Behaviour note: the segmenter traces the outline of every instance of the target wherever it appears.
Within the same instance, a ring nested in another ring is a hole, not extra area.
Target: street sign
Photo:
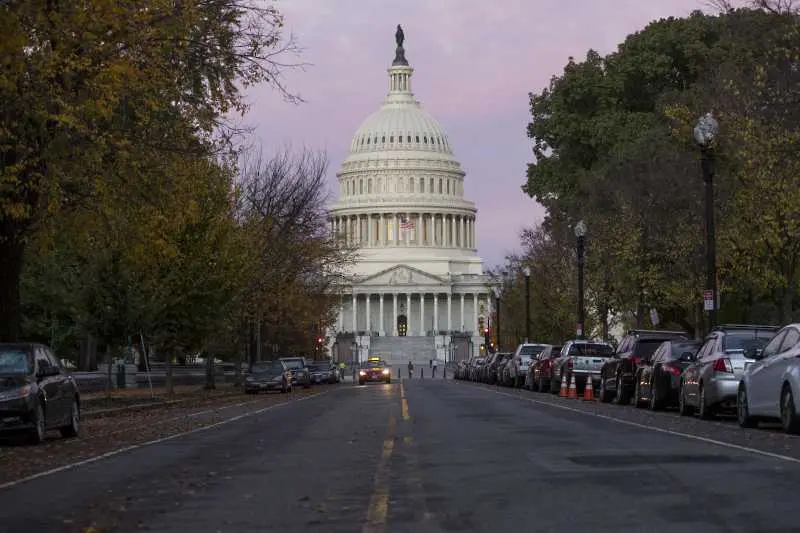
[[[576,333],[578,337],[581,337],[583,334],[583,326],[582,324],[578,324],[576,329]]]
[[[704,311],[710,311],[715,309],[714,300],[714,294],[713,290],[703,290]]]

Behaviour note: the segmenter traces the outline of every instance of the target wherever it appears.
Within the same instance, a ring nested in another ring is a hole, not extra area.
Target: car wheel
[[[70,417],[69,422],[67,425],[60,428],[61,435],[65,438],[73,438],[77,436],[79,432],[80,420],[80,409],[77,400],[73,400],[70,412]]]
[[[690,416],[693,412],[693,407],[689,406],[686,402],[685,392],[683,383],[681,383],[679,390],[679,414],[682,416]]]
[[[656,384],[651,384],[649,396],[649,406],[650,410],[657,411],[663,408],[662,402],[659,398],[659,393]]]
[[[737,409],[737,420],[740,426],[744,428],[754,428],[758,426],[758,421],[750,415],[749,410],[748,397],[745,385],[744,384],[740,384],[737,394],[737,401],[736,405]]]
[[[701,419],[708,420],[714,417],[713,409],[706,404],[705,390],[703,384],[700,384],[698,406],[698,415]]]
[[[621,376],[617,376],[616,381],[615,402],[619,405],[624,405],[628,404],[630,399],[624,390],[623,381]]]
[[[34,427],[30,435],[31,444],[39,444],[43,442],[45,438],[46,428],[46,417],[44,409],[41,404],[41,402],[37,402],[36,412],[35,416]]]
[[[599,398],[601,403],[608,403],[612,401],[612,396],[610,392],[606,390],[606,382],[605,378],[601,374],[600,383]]]
[[[800,417],[797,415],[791,388],[788,384],[784,384],[781,396],[781,420],[782,426],[785,432],[791,434],[795,434],[800,433]]]

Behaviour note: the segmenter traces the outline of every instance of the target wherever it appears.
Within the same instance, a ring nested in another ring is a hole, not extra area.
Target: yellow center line
[[[410,420],[410,417],[408,403],[405,395],[405,391],[402,380],[400,384],[401,406],[401,410],[402,420],[406,421]]]
[[[367,512],[366,521],[362,529],[362,533],[381,533],[385,532],[388,513],[390,474],[390,460],[393,453],[396,428],[396,417],[390,414],[388,428],[388,434],[383,443],[383,451],[376,470],[374,481],[374,488],[370,500]]]

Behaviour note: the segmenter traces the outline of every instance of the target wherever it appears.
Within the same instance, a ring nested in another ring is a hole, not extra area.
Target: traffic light
[[[319,345],[323,345],[324,343],[324,338],[322,337],[318,337],[317,340],[317,344]]]
[[[484,343],[487,347],[487,352],[491,344],[491,331],[489,327],[485,327],[484,330]]]

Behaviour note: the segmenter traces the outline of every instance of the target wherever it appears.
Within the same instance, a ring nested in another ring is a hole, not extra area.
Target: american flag
[[[414,229],[414,222],[408,218],[406,217],[401,217],[400,220],[400,226],[399,226],[401,230],[409,230]]]

